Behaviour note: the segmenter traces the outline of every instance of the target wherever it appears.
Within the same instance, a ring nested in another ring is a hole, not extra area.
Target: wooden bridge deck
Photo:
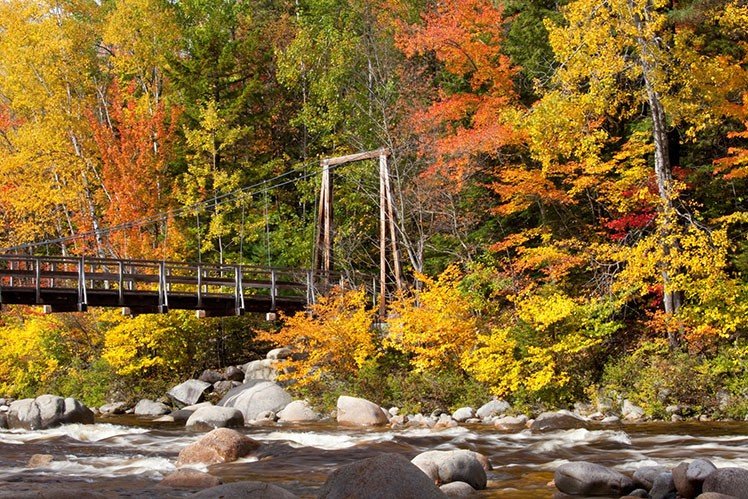
[[[297,269],[267,268],[237,265],[193,264],[140,260],[123,260],[96,258],[40,257],[13,255],[0,255],[0,305],[9,304],[41,305],[51,312],[84,311],[89,307],[122,307],[134,314],[166,312],[170,309],[197,310],[207,316],[241,315],[246,312],[270,312],[278,310],[293,311],[302,309],[333,284],[341,282],[340,275]]]

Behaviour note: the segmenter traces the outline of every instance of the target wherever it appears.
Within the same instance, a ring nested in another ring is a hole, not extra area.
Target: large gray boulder
[[[454,450],[450,451],[426,451],[413,458],[411,462],[424,472],[433,481],[438,484],[444,484],[454,482],[464,482],[470,485],[473,489],[480,490],[485,489],[487,484],[486,468],[489,466],[486,458],[480,454],[467,450]]]
[[[259,448],[260,443],[234,430],[226,428],[218,428],[203,436],[195,442],[182,449],[179,454],[177,466],[196,464],[212,464],[232,462],[247,455]]]
[[[288,404],[284,409],[277,413],[278,418],[280,422],[301,422],[316,421],[320,419],[320,415],[312,409],[308,402],[303,400],[295,400]]]
[[[649,490],[651,489],[655,480],[660,474],[668,471],[667,467],[659,466],[643,466],[635,471],[633,475],[634,481],[643,488]]]
[[[94,424],[94,413],[76,399],[59,397],[54,395],[42,395],[34,399],[24,399],[11,402],[7,416],[7,424],[10,429],[18,428],[33,430],[44,429],[65,424]]]
[[[670,472],[663,472],[656,477],[653,483],[653,485],[649,493],[651,499],[665,499],[675,495],[676,489],[672,473]]]
[[[403,499],[434,499],[447,497],[422,471],[404,457],[398,454],[381,454],[381,455],[339,467],[329,475],[319,494],[318,499],[390,499],[394,498]]]
[[[201,381],[211,384],[213,384],[224,379],[223,375],[219,372],[215,370],[209,369],[205,369],[201,374],[198,379]]]
[[[230,407],[212,406],[203,406],[195,410],[189,417],[186,422],[187,427],[219,428],[222,427],[239,427],[244,425],[244,418],[242,413],[238,409]]]
[[[490,417],[499,416],[505,413],[511,409],[511,407],[509,403],[503,400],[497,399],[493,399],[479,408],[476,412],[476,416],[482,419],[486,419]]]
[[[285,390],[277,384],[271,381],[253,380],[236,387],[229,391],[221,400],[218,404],[220,406],[235,408],[242,412],[245,422],[257,420],[261,414],[269,411],[276,413],[281,410],[292,401],[291,395]]]
[[[450,483],[442,485],[438,488],[449,497],[470,497],[477,496],[477,491],[468,484],[464,482],[450,482]]]
[[[494,423],[495,428],[500,431],[519,431],[525,428],[527,424],[528,418],[524,414],[519,416],[505,416],[495,420]]]
[[[748,498],[748,470],[742,468],[730,467],[717,469],[707,476],[703,483],[703,493],[711,492],[729,495],[741,498]]]
[[[298,499],[298,497],[290,492],[278,486],[272,484],[254,481],[240,481],[205,489],[187,497],[211,499],[222,498],[265,499]]]
[[[192,405],[201,401],[206,390],[212,386],[212,384],[205,381],[194,379],[190,379],[172,388],[167,394],[169,397],[177,403],[183,405]]]
[[[636,488],[633,480],[623,474],[600,465],[588,462],[581,461],[579,462],[571,462],[563,464],[557,468],[554,474],[554,482],[559,491],[569,495],[590,496],[612,496],[619,497],[628,493]]]
[[[267,359],[275,360],[279,360],[284,359],[291,357],[293,352],[290,348],[286,347],[281,347],[269,351],[266,355]]]
[[[226,381],[236,381],[243,382],[245,374],[243,370],[236,366],[229,366],[224,370],[223,377]]]
[[[533,422],[530,427],[532,431],[537,431],[541,432],[562,430],[584,428],[588,426],[587,421],[567,411],[559,411],[557,412],[545,412],[539,415]]]
[[[684,461],[672,470],[672,474],[675,486],[679,496],[685,499],[692,499],[699,495],[702,491],[703,483],[708,476],[717,469],[713,463],[704,459],[697,459],[689,463]]]
[[[461,407],[454,411],[451,416],[455,421],[460,422],[464,422],[470,419],[475,417],[475,412],[473,408],[465,406],[467,407]]]
[[[254,380],[259,380],[274,381],[277,379],[278,373],[275,367],[277,360],[271,359],[263,359],[249,362],[243,366],[244,374],[244,383]]]
[[[170,412],[170,408],[163,403],[147,399],[141,399],[136,405],[134,409],[134,414],[137,416],[148,416],[146,417],[160,416]]]
[[[347,396],[340,396],[337,401],[337,421],[341,424],[357,426],[372,426],[389,424],[388,418],[380,406],[365,399]]]

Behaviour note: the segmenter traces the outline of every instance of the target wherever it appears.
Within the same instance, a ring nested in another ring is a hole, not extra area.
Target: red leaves
[[[448,72],[462,79],[466,90],[458,91],[442,89],[440,96],[425,109],[414,114],[413,121],[417,132],[433,137],[421,151],[422,155],[432,158],[433,164],[426,174],[440,174],[455,181],[458,187],[480,164],[479,155],[496,156],[501,148],[516,142],[515,132],[504,114],[515,98],[512,79],[516,69],[500,49],[503,38],[503,21],[502,10],[486,0],[446,0],[434,10],[423,15],[423,25],[407,27],[397,38],[399,48],[409,57],[432,53]]]
[[[170,157],[178,113],[178,108],[167,109],[162,101],[155,105],[137,98],[134,84],[123,90],[115,83],[110,88],[110,103],[105,121],[100,121],[90,116],[91,125],[102,162],[102,180],[108,205],[103,216],[107,225],[116,225],[156,214],[168,204],[169,194],[169,183],[166,173],[167,162]],[[138,249],[132,248],[135,242],[131,236],[127,243],[127,235],[115,235],[119,240],[118,251],[128,255],[130,248],[143,257],[150,239],[140,232],[138,237],[147,239]]]

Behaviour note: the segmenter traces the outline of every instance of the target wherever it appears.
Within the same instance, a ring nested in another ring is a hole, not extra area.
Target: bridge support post
[[[86,285],[85,262],[85,257],[81,257],[77,262],[78,268],[78,311],[83,312],[87,311],[87,292]]]
[[[168,295],[165,263],[160,261],[159,268],[159,304],[158,309],[159,313],[168,313]]]

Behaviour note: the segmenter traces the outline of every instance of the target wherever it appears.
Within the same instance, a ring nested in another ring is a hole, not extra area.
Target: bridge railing
[[[53,290],[77,293],[78,308],[83,311],[88,305],[90,292],[117,298],[110,302],[125,307],[129,297],[135,294],[157,294],[159,311],[169,310],[170,298],[187,295],[194,296],[196,300],[194,307],[199,310],[207,299],[218,297],[233,297],[238,314],[244,309],[247,297],[265,297],[273,310],[279,298],[295,298],[307,303],[313,303],[319,294],[327,292],[331,286],[341,283],[342,277],[336,273],[321,273],[303,269],[275,268],[222,264],[203,264],[140,260],[125,260],[83,257],[56,257],[13,255],[0,255],[0,305],[3,290],[33,290],[34,304],[45,304],[45,293]]]

